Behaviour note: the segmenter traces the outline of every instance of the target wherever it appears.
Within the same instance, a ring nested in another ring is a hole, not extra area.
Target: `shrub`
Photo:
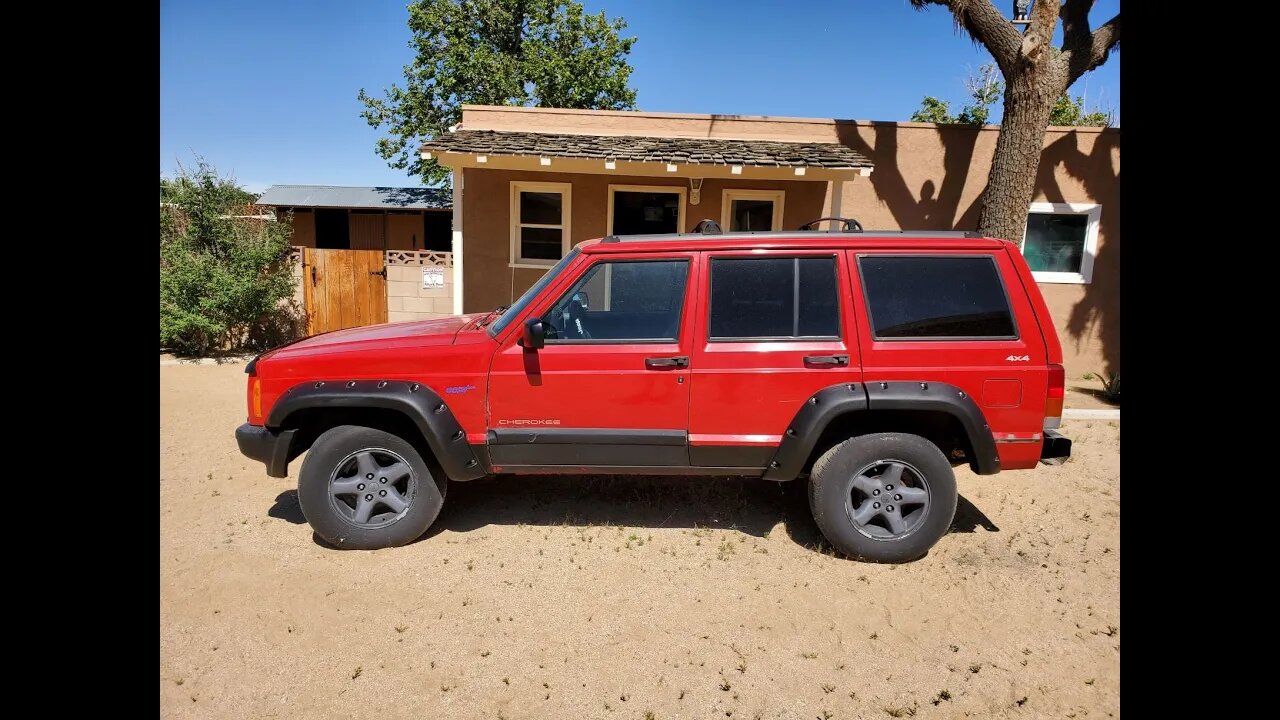
[[[297,333],[299,312],[292,302],[294,283],[289,248],[290,224],[254,217],[263,212],[251,203],[254,198],[230,180],[222,178],[202,160],[193,171],[181,167],[174,181],[162,181],[160,217],[160,346],[184,355],[203,355],[215,350],[261,349],[287,340]]]
[[[1108,400],[1119,403],[1120,399],[1120,372],[1113,372],[1105,375],[1101,374],[1094,375],[1103,386],[1104,395]]]

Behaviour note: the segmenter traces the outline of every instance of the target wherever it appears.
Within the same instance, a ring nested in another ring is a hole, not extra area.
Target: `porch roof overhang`
[[[420,152],[423,159],[434,159],[447,167],[478,167],[576,173],[692,177],[731,177],[809,180],[846,180],[870,174],[874,163],[859,153],[841,144],[761,140],[565,134],[461,129],[442,135],[422,145]]]

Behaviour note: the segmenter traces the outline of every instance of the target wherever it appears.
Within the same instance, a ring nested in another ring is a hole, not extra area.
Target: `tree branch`
[[[1089,24],[1088,15],[1094,0],[1066,0],[1059,11],[1063,26],[1063,51],[1079,47],[1084,47],[1088,45],[1091,31]]]
[[[1120,39],[1120,13],[1090,34],[1076,37],[1074,43],[1069,44],[1064,41],[1064,54],[1068,69],[1068,86],[1085,73],[1103,64],[1107,59],[1111,50],[1118,46]]]
[[[994,5],[991,0],[911,0],[912,5],[920,10],[929,5],[944,5],[950,10],[958,27],[963,29],[977,42],[984,46],[991,54],[1004,73],[1008,77],[1019,55],[1022,39],[1015,27]]]

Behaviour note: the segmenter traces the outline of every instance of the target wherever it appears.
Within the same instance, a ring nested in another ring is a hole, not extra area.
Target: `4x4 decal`
[[[1030,362],[1030,355],[1009,355],[1004,359],[1008,362]]]

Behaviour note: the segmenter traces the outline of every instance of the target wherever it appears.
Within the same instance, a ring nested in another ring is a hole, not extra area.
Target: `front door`
[[[307,317],[307,333],[311,335],[342,329],[388,322],[385,253],[381,250],[346,250],[303,248],[303,281],[305,310]]]
[[[488,445],[494,472],[569,472],[611,467],[620,473],[631,468],[680,467],[688,465],[689,358],[693,328],[686,318],[697,261],[695,253],[663,253],[640,260],[590,256],[582,273],[551,303],[534,308],[534,316],[541,318],[548,333],[545,347],[534,351],[518,345],[519,331],[506,338],[490,369]]]
[[[806,401],[824,387],[861,380],[852,309],[846,292],[839,291],[850,284],[842,256],[832,251],[706,252],[694,355],[690,417],[690,449],[693,466],[764,469],[773,457],[788,426]]]

